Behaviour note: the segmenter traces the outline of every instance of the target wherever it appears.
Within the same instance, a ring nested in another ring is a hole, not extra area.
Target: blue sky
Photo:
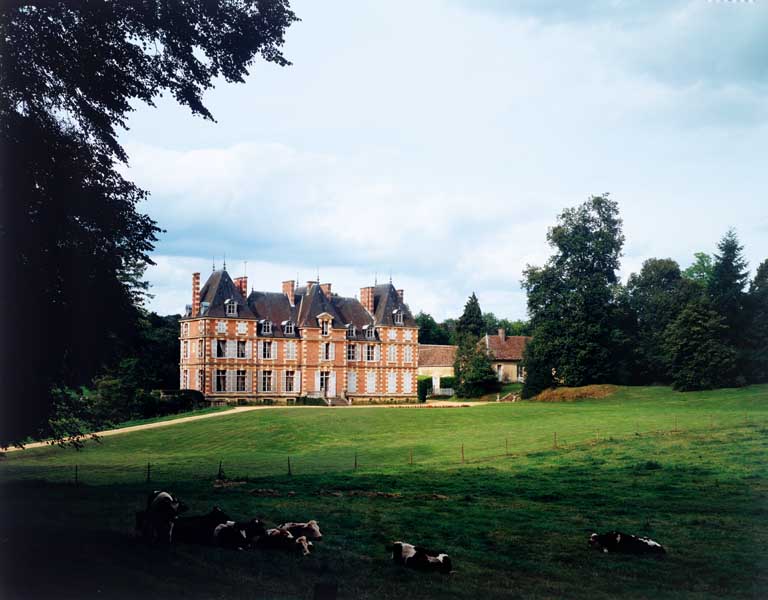
[[[295,64],[287,69],[256,62],[245,84],[219,83],[205,98],[218,122],[206,122],[164,98],[153,108],[138,105],[122,140],[132,160],[126,174],[153,195],[142,207],[165,229],[148,273],[155,297],[150,307],[162,313],[181,312],[190,299],[191,272],[210,273],[212,256],[220,266],[225,253],[230,273],[243,274],[245,260],[251,287],[278,291],[283,279],[322,279],[346,296],[391,274],[413,310],[425,310],[440,319],[458,315],[471,291],[476,291],[483,309],[510,318],[525,318],[525,296],[519,284],[525,264],[543,264],[550,252],[545,236],[560,210],[607,191],[620,203],[626,239],[621,276],[637,271],[647,257],[672,257],[687,267],[696,251],[712,252],[728,226],[736,229],[752,269],[768,256],[768,36],[768,3],[653,0],[534,1],[456,0],[317,2],[295,0],[291,6],[302,20],[288,30],[285,54]]]

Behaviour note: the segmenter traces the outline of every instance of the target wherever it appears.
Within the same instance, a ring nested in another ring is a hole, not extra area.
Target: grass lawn
[[[342,598],[475,598],[479,597],[596,598],[759,598],[768,586],[768,385],[680,395],[665,388],[623,388],[607,399],[563,403],[518,403],[447,409],[405,408],[274,408],[110,437],[80,452],[43,448],[8,454],[0,464],[0,491],[5,512],[0,533],[4,597],[79,597],[96,593],[102,597],[309,598],[315,581],[337,580]],[[217,504],[240,518],[260,515],[270,522],[317,518],[326,538],[307,559],[257,552],[229,552],[203,547],[146,548],[131,537],[133,515],[149,487],[169,488],[180,495],[197,513]],[[453,556],[456,572],[449,577],[400,570],[389,562],[383,547],[394,538],[442,549]],[[603,555],[587,549],[587,534],[614,528],[650,536],[668,546],[669,555],[660,559]],[[212,486],[220,459],[229,478],[245,482],[225,489]],[[152,484],[145,483],[147,459],[152,462]],[[71,484],[75,463],[81,484]],[[285,473],[289,454],[294,475]],[[559,448],[552,448],[556,430]],[[357,451],[359,468],[352,470]]]

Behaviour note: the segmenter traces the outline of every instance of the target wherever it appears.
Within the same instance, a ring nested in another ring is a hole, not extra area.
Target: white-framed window
[[[375,361],[376,359],[375,353],[376,347],[377,346],[370,344],[366,346],[366,361]]]
[[[393,329],[389,329],[388,332],[388,339],[391,340],[396,340],[397,336],[397,331]]]
[[[397,360],[397,347],[394,345],[389,345],[387,351],[387,361],[390,362],[396,362]]]
[[[233,301],[229,300],[231,301],[226,302],[225,307],[226,305],[226,316],[237,316],[238,311],[237,310],[237,303]]]
[[[237,323],[237,334],[240,335],[245,335],[247,332],[247,323],[242,321],[241,321]]]
[[[366,375],[366,392],[371,393],[376,392],[376,376],[375,372],[369,371]]]
[[[395,312],[394,317],[394,321],[396,325],[403,325],[403,313],[399,310]]]
[[[202,320],[198,322],[198,333],[202,335],[205,333],[205,321]]]
[[[284,331],[285,335],[294,335],[295,333],[295,327],[293,322],[291,321],[287,321],[284,326]]]
[[[369,327],[366,331],[366,339],[375,339],[375,330],[373,327]]]
[[[205,347],[205,343],[202,339],[197,341],[197,356],[198,358],[202,358],[204,354]]]
[[[183,370],[182,385],[182,389],[188,389],[189,383],[189,373],[187,369]]]
[[[321,326],[321,336],[325,336],[329,335],[329,321],[327,320],[322,320],[320,324]]]
[[[403,354],[403,361],[407,363],[411,363],[413,360],[413,348],[410,346],[405,346]]]
[[[334,344],[330,342],[323,344],[322,355],[322,360],[334,360]]]
[[[261,359],[272,359],[272,341],[262,341],[262,352]]]
[[[205,371],[203,370],[198,370],[197,377],[197,389],[200,391],[204,391],[205,379]]]
[[[284,382],[284,392],[294,392],[294,385],[295,371],[290,371],[285,371]]]
[[[331,377],[330,376],[330,371],[320,371],[320,390],[325,392],[329,391],[329,385]]]
[[[403,372],[403,393],[412,393],[412,375],[410,371]]]
[[[184,336],[188,336],[189,334],[189,324],[188,322],[184,322],[182,325],[182,335]]]
[[[397,376],[395,372],[389,372],[387,380],[387,393],[396,393],[397,380]]]
[[[272,371],[261,371],[261,391],[268,392],[272,392]]]
[[[352,361],[357,360],[357,355],[356,351],[357,349],[355,344],[347,344],[347,360]]]
[[[520,363],[519,362],[516,366],[516,373],[518,381],[523,381],[525,377],[524,366]]]
[[[236,391],[241,392],[246,392],[246,370],[237,370],[236,375]]]
[[[183,358],[185,359],[189,358],[189,342],[185,340],[184,342],[183,340]]]
[[[410,329],[404,331],[404,339],[407,341],[411,341],[413,338],[413,331]]]
[[[352,393],[357,393],[357,374],[354,370],[348,373],[348,391]]]
[[[237,358],[246,358],[246,346],[247,342],[244,340],[238,340],[237,343]]]
[[[296,342],[290,341],[284,343],[285,353],[285,360],[296,360]]]
[[[220,370],[216,370],[215,385],[215,392],[222,392],[226,391],[226,378],[227,380],[226,374],[227,374],[226,370],[222,370],[218,369]]]
[[[227,358],[227,340],[216,339],[216,358]]]
[[[226,322],[224,321],[217,321],[216,328],[217,333],[226,333],[227,328],[226,326]]]
[[[272,322],[268,320],[264,320],[262,324],[262,334],[271,334],[272,332]]]
[[[347,329],[347,337],[350,338],[354,338],[356,335],[356,327],[353,325],[349,325]]]

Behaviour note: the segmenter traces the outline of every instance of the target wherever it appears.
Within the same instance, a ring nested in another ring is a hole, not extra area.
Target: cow
[[[640,537],[616,531],[613,531],[603,534],[592,533],[588,541],[590,546],[605,553],[613,552],[616,553],[639,554],[666,554],[665,548],[657,542],[646,537]]]
[[[437,571],[441,573],[448,574],[452,572],[452,562],[449,556],[444,553],[431,551],[425,548],[400,541],[396,541],[385,548],[392,553],[392,558],[395,564],[406,567],[424,571]]]
[[[263,523],[257,519],[252,519],[251,521],[243,522],[228,521],[216,526],[213,532],[213,538],[215,545],[231,549],[242,550],[253,546],[258,538],[266,534],[266,529]]]
[[[278,525],[279,529],[287,530],[296,538],[303,536],[312,541],[322,541],[323,537],[316,520],[311,520],[305,523],[289,522]]]
[[[277,528],[267,529],[263,536],[256,537],[255,543],[255,547],[265,549],[274,549],[279,550],[294,551],[304,556],[310,554],[313,544],[304,536],[294,537],[288,530]]]
[[[173,532],[173,536],[174,542],[209,545],[213,543],[214,531],[218,525],[231,520],[229,516],[219,507],[215,506],[208,514],[182,517],[178,517],[175,522]]]
[[[143,537],[149,542],[166,545],[171,543],[174,524],[175,520],[179,514],[187,510],[187,506],[182,501],[165,491],[155,490],[147,496],[147,507],[142,519],[137,513],[137,526],[141,520]]]

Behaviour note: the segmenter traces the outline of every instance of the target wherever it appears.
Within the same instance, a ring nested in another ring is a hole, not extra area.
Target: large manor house
[[[208,403],[263,403],[290,404],[298,397],[324,398],[329,403],[373,402],[415,400],[418,360],[418,327],[403,297],[403,290],[397,290],[391,283],[360,288],[360,299],[340,296],[332,292],[330,283],[309,282],[298,288],[293,280],[283,282],[281,292],[248,291],[247,277],[231,278],[226,269],[214,271],[200,290],[200,273],[193,273],[192,302],[181,321],[180,387],[202,391]]]

